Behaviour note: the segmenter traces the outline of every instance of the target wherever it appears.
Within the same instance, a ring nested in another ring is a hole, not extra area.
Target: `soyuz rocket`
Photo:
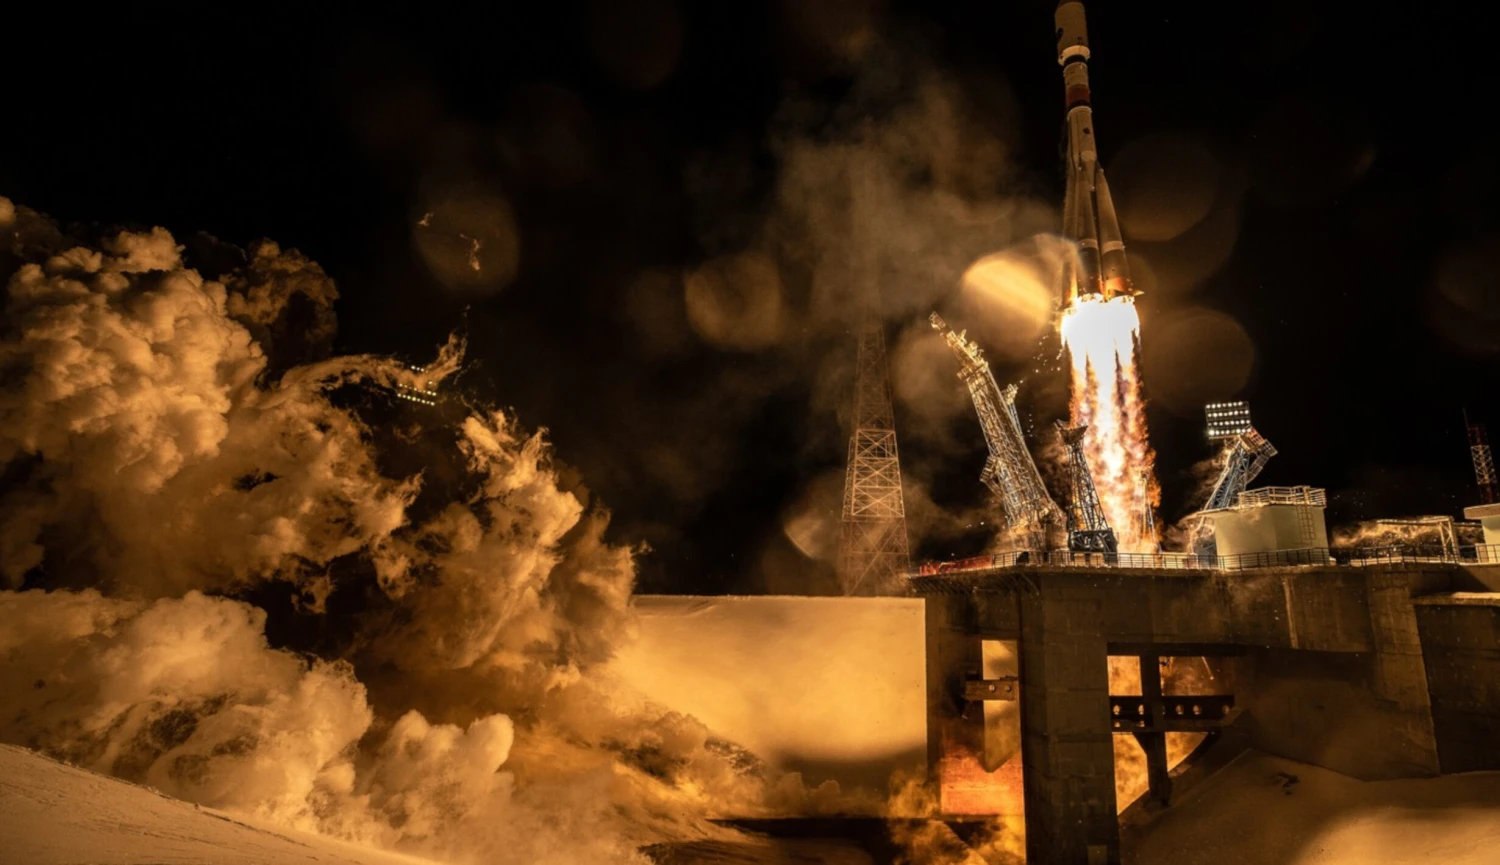
[[[1121,231],[1103,169],[1099,164],[1094,136],[1087,62],[1090,55],[1083,4],[1078,0],[1060,0],[1055,13],[1058,59],[1063,71],[1067,111],[1067,176],[1062,233],[1078,243],[1079,265],[1075,283],[1077,296],[1101,295],[1105,301],[1121,296],[1138,296],[1130,277]]]

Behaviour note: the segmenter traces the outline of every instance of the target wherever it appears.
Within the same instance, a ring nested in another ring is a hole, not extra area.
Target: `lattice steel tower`
[[[1496,502],[1497,488],[1497,479],[1493,457],[1484,426],[1470,422],[1465,409],[1464,416],[1473,465],[1482,505]]]
[[[929,320],[961,362],[959,377],[968,388],[990,455],[981,474],[981,480],[991,491],[1001,506],[1006,530],[1015,534],[1024,544],[1023,549],[1049,550],[1051,528],[1061,521],[1059,509],[1050,496],[1026,445],[1015,406],[1016,384],[1000,389],[980,348],[962,332],[955,333],[937,313],[931,313]]]
[[[1105,518],[1081,443],[1088,426],[1069,427],[1060,420],[1054,423],[1068,454],[1070,496],[1067,505],[1068,549],[1075,552],[1098,552],[1113,553],[1117,551],[1117,537]]]
[[[846,471],[838,577],[844,595],[883,593],[905,578],[910,565],[896,433],[894,426],[883,327],[870,321],[859,332],[854,408]]]

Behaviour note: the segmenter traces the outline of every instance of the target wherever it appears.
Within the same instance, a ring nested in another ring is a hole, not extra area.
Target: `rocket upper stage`
[[[1075,0],[1064,0],[1058,4],[1055,17],[1057,39],[1058,61],[1060,65],[1066,64],[1070,58],[1076,56],[1087,62],[1090,55],[1088,43],[1086,21],[1082,3]]]
[[[1085,15],[1082,3],[1077,0],[1061,0],[1055,14],[1058,60],[1063,69],[1067,107],[1068,141],[1067,183],[1064,206],[1063,233],[1079,243],[1079,267],[1075,277],[1075,291],[1080,296],[1099,294],[1107,300],[1121,295],[1138,296],[1130,277],[1122,235],[1103,170],[1099,164],[1095,145],[1087,62],[1090,56]]]

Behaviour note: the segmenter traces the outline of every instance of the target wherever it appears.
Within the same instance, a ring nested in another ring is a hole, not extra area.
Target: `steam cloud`
[[[301,256],[264,241],[217,280],[183,264],[183,248],[164,229],[69,238],[42,215],[0,198],[0,273],[7,281],[0,359],[0,547],[6,591],[0,591],[0,737],[194,801],[301,827],[464,862],[636,862],[642,840],[713,835],[701,817],[706,802],[754,804],[763,793],[712,747],[701,723],[634,703],[593,672],[629,630],[634,551],[602,540],[608,516],[563,480],[540,433],[527,433],[507,414],[446,404],[405,434],[452,445],[423,451],[427,470],[394,474],[365,415],[384,405],[380,390],[444,380],[460,367],[463,345],[453,339],[421,373],[391,359],[363,356],[296,362],[326,354],[336,290],[322,270]]]

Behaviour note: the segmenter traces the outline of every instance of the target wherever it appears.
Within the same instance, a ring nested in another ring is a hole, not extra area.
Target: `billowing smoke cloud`
[[[441,383],[460,368],[463,345],[452,340],[424,370],[372,355],[318,360],[333,332],[333,283],[305,257],[263,242],[216,280],[184,265],[182,249],[164,229],[72,239],[40,215],[0,199],[0,275],[7,279],[0,353],[0,518],[6,591],[0,591],[0,683],[10,698],[0,716],[0,737],[197,801],[298,826],[467,862],[634,862],[641,841],[714,834],[700,818],[709,801],[751,811],[765,795],[694,720],[647,707],[592,673],[629,632],[634,550],[603,541],[607,517],[554,462],[545,441],[502,412],[468,408],[456,394],[411,422],[394,413],[391,389]],[[425,443],[419,471],[391,473],[385,440]],[[769,779],[797,791],[796,778]]]
[[[261,244],[247,269],[228,282],[244,287],[241,294],[181,266],[180,249],[164,229],[105,237],[97,248],[71,246],[28,256],[9,278],[5,308],[6,332],[0,355],[6,386],[0,394],[0,461],[8,465],[3,576],[13,588],[39,567],[52,586],[106,584],[150,596],[179,594],[191,588],[225,590],[286,572],[291,561],[311,570],[384,538],[401,525],[416,484],[378,475],[356,415],[333,408],[325,393],[356,378],[384,384],[416,383],[414,374],[392,361],[352,357],[291,369],[274,382],[263,381],[268,358],[245,324],[270,332],[295,295],[321,308],[312,336],[327,332],[333,285],[295,253],[283,258],[274,246]],[[452,344],[430,376],[439,379],[456,367],[460,349]],[[17,227],[17,254],[26,248],[32,214]]]
[[[1197,514],[1207,502],[1215,484],[1222,473],[1228,454],[1228,450],[1220,449],[1211,456],[1196,462],[1182,474],[1188,488],[1186,500],[1190,509],[1175,522],[1168,524],[1164,521],[1161,533],[1163,549],[1195,552],[1208,537]]]
[[[106,598],[96,591],[0,593],[6,626],[0,633],[0,647],[8,661],[0,670],[10,700],[3,721],[6,738],[62,756],[72,762],[145,783],[180,798],[241,810],[311,829],[354,792],[353,746],[374,722],[364,691],[347,663],[307,662],[269,647],[263,634],[266,613],[247,604],[194,592],[149,603]],[[485,739],[490,726],[501,726],[504,740],[490,760],[489,773],[505,759],[510,725],[503,718],[476,731],[475,739]],[[388,783],[377,798],[398,801],[408,791]]]

